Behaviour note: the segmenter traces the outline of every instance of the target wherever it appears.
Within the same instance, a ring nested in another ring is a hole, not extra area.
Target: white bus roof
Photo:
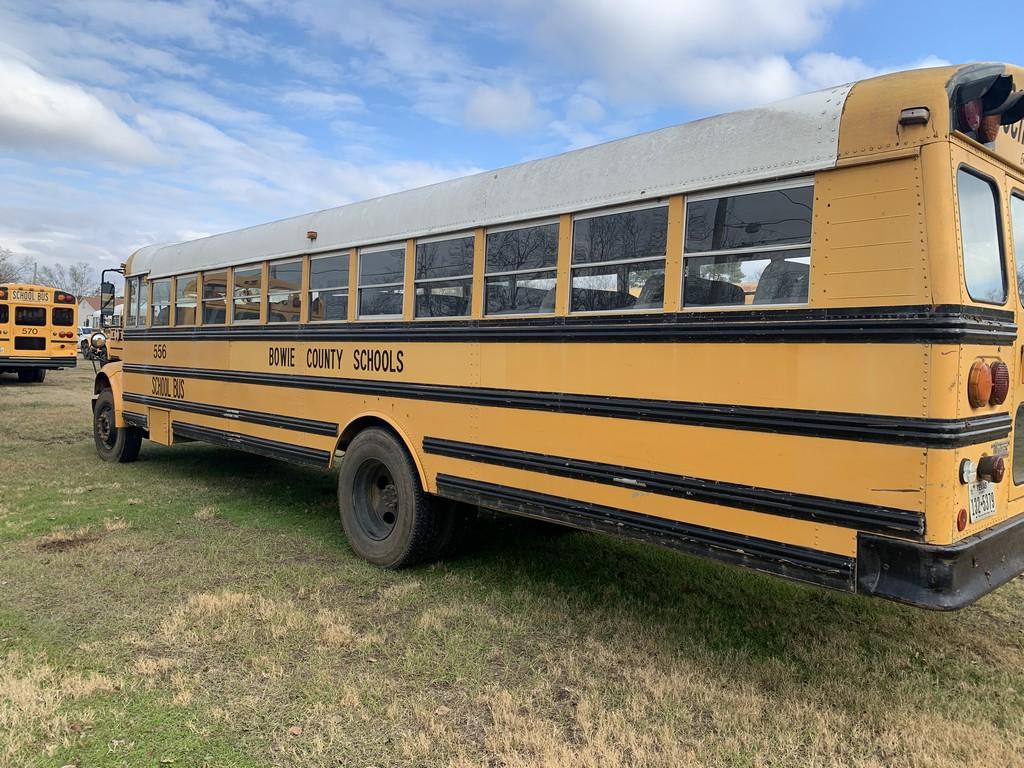
[[[833,167],[837,162],[840,120],[851,85],[844,85],[786,100],[772,105],[730,113],[412,190],[178,244],[147,246],[136,252],[128,265],[130,275],[147,273],[154,278],[249,263],[279,257],[365,246],[544,217],[687,192],[799,175]],[[312,245],[305,234],[311,230],[319,233]]]

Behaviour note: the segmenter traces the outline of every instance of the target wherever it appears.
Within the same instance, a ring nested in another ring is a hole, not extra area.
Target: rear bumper
[[[858,535],[857,592],[891,599],[919,607],[937,610],[958,610],[1024,572],[1024,515],[1020,515],[950,546],[935,546],[865,534]]]
[[[21,369],[53,369],[76,368],[78,358],[76,354],[68,357],[51,357],[43,358],[21,357],[0,357],[0,370],[15,371]]]

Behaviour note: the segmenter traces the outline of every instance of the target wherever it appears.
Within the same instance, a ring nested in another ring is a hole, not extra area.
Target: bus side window
[[[233,299],[232,322],[253,322],[260,320],[260,309],[262,292],[262,267],[257,266],[233,270]]]
[[[168,326],[170,321],[171,287],[171,280],[168,278],[159,280],[152,281],[152,305],[151,326]]]
[[[5,324],[9,322],[9,309],[7,304],[0,304],[0,322]]]
[[[1022,305],[1024,305],[1024,194],[1015,192],[1010,198],[1011,219],[1012,233],[1018,292]]]
[[[348,315],[349,256],[347,252],[310,258],[309,303],[309,321],[346,320]]]
[[[485,315],[545,313],[555,312],[556,267],[559,231],[558,221],[538,225],[488,231],[486,235],[485,274]]]
[[[195,325],[198,300],[198,274],[176,277],[175,325]]]
[[[469,317],[472,291],[472,280],[474,253],[474,235],[417,242],[415,258],[415,317]]]
[[[218,272],[204,273],[202,285],[203,300],[202,305],[202,320],[204,325],[218,325],[226,323],[227,309],[227,272]]]
[[[358,318],[393,318],[402,316],[403,308],[405,264],[405,245],[371,249],[360,249],[358,257]]]
[[[706,306],[802,304],[809,300],[810,251],[813,187],[810,183],[773,190],[740,192],[712,197],[702,197],[687,199],[684,253],[683,307]]]
[[[268,270],[268,323],[298,323],[301,318],[301,302],[302,260],[293,259],[288,261],[270,262]]]
[[[667,243],[668,207],[664,203],[608,213],[577,215],[573,223],[572,270],[570,312],[603,311],[618,311],[636,309],[663,309],[664,278]]]

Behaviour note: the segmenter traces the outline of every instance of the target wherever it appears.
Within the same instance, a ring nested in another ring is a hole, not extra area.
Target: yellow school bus
[[[1024,281],[1024,69],[1003,64],[974,64],[897,73],[432,186],[190,242],[142,248],[127,261],[128,306],[122,342],[111,342],[95,385],[94,417],[97,452],[108,461],[135,460],[143,438],[164,445],[196,440],[326,469],[337,463],[341,522],[353,551],[375,564],[394,569],[442,556],[470,506],[641,540],[808,583],[944,610],[962,607],[1024,571],[1024,380],[1018,336]]]
[[[0,285],[0,374],[15,372],[22,383],[39,383],[44,381],[47,370],[76,367],[77,362],[78,340],[78,317],[77,300],[73,295],[48,286],[11,283]]]

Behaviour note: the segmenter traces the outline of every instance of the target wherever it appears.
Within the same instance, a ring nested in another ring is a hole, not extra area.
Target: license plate
[[[995,493],[995,485],[985,481],[980,481],[969,486],[970,523],[974,523],[996,514]]]

